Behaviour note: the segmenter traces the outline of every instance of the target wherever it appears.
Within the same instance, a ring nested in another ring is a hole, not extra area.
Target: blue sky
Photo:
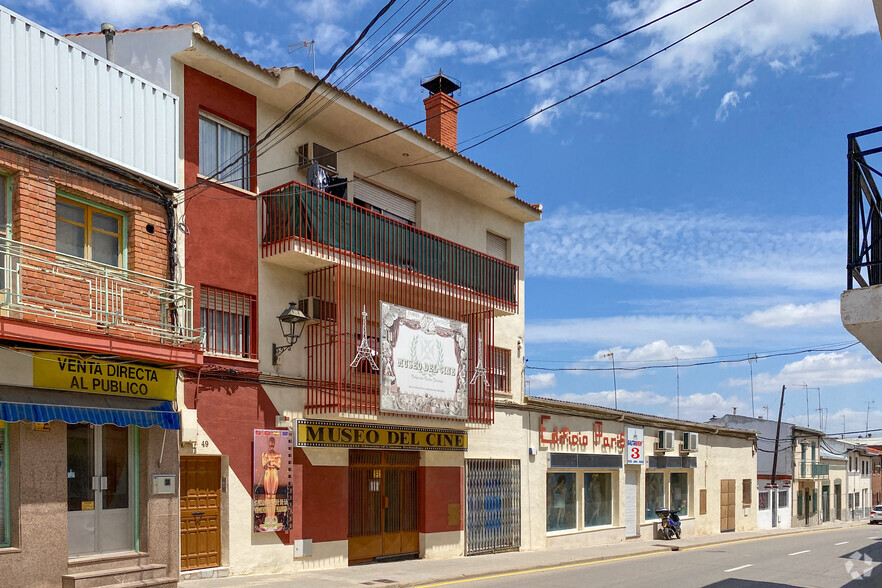
[[[846,279],[846,133],[881,125],[882,45],[870,0],[757,0],[741,11],[652,60],[471,151],[467,155],[518,183],[520,198],[544,204],[544,220],[527,227],[526,352],[530,393],[604,405],[613,404],[612,371],[546,371],[532,368],[610,368],[609,349],[620,368],[743,358],[789,350],[842,347],[855,340],[840,325],[838,300]],[[685,4],[686,0],[625,0],[598,2],[516,0],[475,2],[456,0],[351,91],[404,122],[424,118],[419,78],[442,69],[463,82],[461,102],[578,52]],[[265,66],[313,66],[304,50],[288,54],[288,44],[315,39],[317,73],[322,74],[384,3],[376,0],[133,0],[5,1],[12,10],[63,33],[97,30],[104,20],[122,28],[199,21],[209,37]],[[752,365],[755,413],[774,417],[782,384],[789,388],[784,418],[805,425],[808,396],[811,427],[818,427],[818,388],[830,432],[864,429],[868,401],[878,397],[882,367],[861,345],[847,349],[762,359]],[[610,75],[740,4],[733,0],[705,1],[622,41],[460,111],[460,146]],[[750,367],[743,362],[679,369],[680,417],[701,420],[733,409],[751,414]],[[618,407],[676,417],[677,369],[616,370]],[[870,409],[870,427],[882,427],[882,399]]]

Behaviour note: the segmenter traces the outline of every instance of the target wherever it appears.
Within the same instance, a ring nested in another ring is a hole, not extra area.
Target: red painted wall
[[[258,262],[257,207],[256,199],[245,192],[213,182],[186,191],[185,220],[190,233],[186,241],[186,282],[196,288],[194,294],[198,305],[200,284],[204,284],[257,296],[258,287],[257,266]],[[185,184],[192,187],[197,181],[199,154],[199,112],[204,111],[249,130],[251,146],[256,142],[257,102],[253,95],[189,67],[184,68],[184,134]],[[256,158],[251,159],[252,189],[256,189]],[[200,317],[197,311],[194,322],[199,325]]]
[[[463,494],[463,467],[419,467],[419,482],[420,504],[422,508],[420,514],[420,533],[430,533],[462,530]],[[460,518],[456,525],[448,525],[448,507],[452,504],[460,504]]]
[[[202,376],[197,392],[195,379],[185,382],[185,403],[188,408],[197,410],[199,423],[224,455],[228,456],[230,470],[250,493],[252,484],[253,429],[275,428],[276,409],[260,384],[255,382],[225,381]],[[278,534],[286,543],[299,538],[312,538],[315,542],[347,539],[348,533],[348,467],[313,466],[302,450],[294,448],[294,463],[301,471],[302,492],[295,491],[295,511],[300,511],[300,516],[295,515],[295,523],[302,522],[302,530],[295,527],[290,534]]]

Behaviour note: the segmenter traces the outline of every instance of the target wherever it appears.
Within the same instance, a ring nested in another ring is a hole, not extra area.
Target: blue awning
[[[47,423],[53,421],[62,421],[69,424],[88,423],[99,425],[109,424],[123,427],[132,425],[144,428],[155,426],[175,430],[180,428],[179,414],[175,411],[171,403],[167,401],[74,392],[70,392],[20,387],[0,386],[0,421],[11,422],[26,421],[38,423]]]

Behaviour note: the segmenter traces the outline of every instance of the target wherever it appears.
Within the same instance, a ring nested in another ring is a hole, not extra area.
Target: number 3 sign
[[[644,464],[644,436],[643,428],[637,427],[626,427],[627,464]]]

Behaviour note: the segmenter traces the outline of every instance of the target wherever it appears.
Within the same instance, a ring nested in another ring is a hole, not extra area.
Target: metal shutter
[[[505,261],[507,260],[507,248],[508,240],[505,238],[490,232],[486,232],[486,253],[492,256]]]
[[[354,197],[380,209],[411,222],[416,223],[416,202],[398,195],[373,184],[368,183],[364,181],[358,181],[353,184],[353,193]]]

